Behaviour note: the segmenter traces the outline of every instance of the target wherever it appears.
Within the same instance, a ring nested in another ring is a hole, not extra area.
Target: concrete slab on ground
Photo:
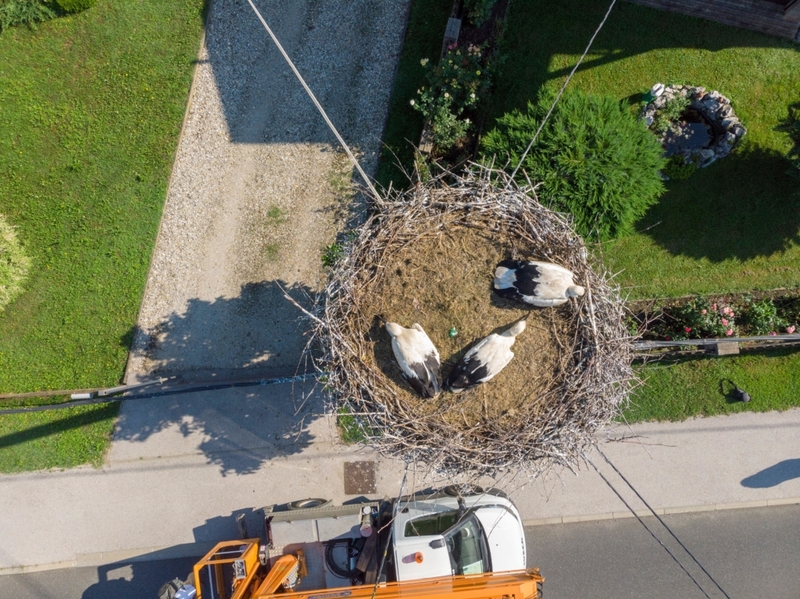
[[[311,380],[303,384],[285,384],[203,392],[125,402],[107,463],[102,469],[82,468],[58,472],[39,472],[0,476],[0,574],[64,566],[104,564],[140,556],[163,559],[201,553],[217,540],[238,536],[234,517],[243,512],[252,531],[260,531],[258,507],[320,495],[338,502],[355,499],[345,494],[344,462],[376,459],[376,497],[397,495],[406,467],[401,461],[378,458],[368,449],[340,444],[332,417],[324,414],[322,400]],[[651,423],[609,431],[601,436],[618,440],[602,444],[601,448],[652,505],[664,513],[800,502],[800,409],[782,413],[744,414],[674,423]],[[626,508],[594,471],[583,465],[576,476],[568,472],[552,473],[547,479],[529,482],[513,472],[483,482],[509,490],[527,524],[627,517]],[[407,489],[420,489],[452,482],[425,474],[412,465],[408,471]],[[633,495],[594,451],[590,458],[629,499]]]

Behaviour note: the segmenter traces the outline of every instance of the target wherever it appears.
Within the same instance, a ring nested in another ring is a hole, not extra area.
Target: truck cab
[[[517,509],[504,493],[493,489],[462,498],[444,493],[426,497],[413,497],[405,503],[398,502],[393,529],[393,552],[397,580],[402,580],[520,570],[526,568],[526,552],[523,526]]]

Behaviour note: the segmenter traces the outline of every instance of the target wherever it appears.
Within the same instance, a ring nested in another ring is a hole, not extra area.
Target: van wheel
[[[466,497],[483,494],[485,491],[481,486],[469,484],[463,484],[461,485],[449,485],[443,488],[443,492],[447,495],[453,497]]]
[[[320,498],[309,498],[302,500],[294,501],[287,504],[287,509],[292,510],[296,510],[314,508],[321,507],[330,504],[332,500]]]

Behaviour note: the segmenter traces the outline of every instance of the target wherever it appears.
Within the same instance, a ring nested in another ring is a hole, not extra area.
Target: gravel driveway
[[[183,374],[184,378],[281,376],[296,373],[306,341],[298,310],[283,298],[279,285],[306,306],[322,284],[321,251],[342,228],[352,205],[347,189],[353,171],[330,132],[245,0],[216,0],[212,5],[183,132],[180,140],[161,225],[126,374],[127,383],[150,378],[156,374]],[[345,139],[360,155],[366,172],[375,174],[397,60],[400,53],[409,0],[257,0],[258,7]]]

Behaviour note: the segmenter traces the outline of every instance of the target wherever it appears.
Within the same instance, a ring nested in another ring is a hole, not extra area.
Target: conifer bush
[[[96,0],[54,0],[60,9],[66,13],[77,13],[92,7],[95,4]]]
[[[573,214],[576,230],[585,238],[597,240],[612,239],[632,231],[634,223],[656,202],[665,189],[659,172],[666,166],[663,151],[656,137],[639,122],[626,106],[611,97],[585,94],[578,91],[568,91],[561,98],[517,175],[519,182],[525,182],[524,169],[532,182],[542,182],[539,192],[540,200],[555,209]],[[552,102],[553,97],[545,94],[524,112],[516,110],[501,117],[496,128],[489,132],[482,141],[482,155],[485,162],[493,161],[496,167],[505,163],[510,171],[516,166]]]
[[[38,23],[54,18],[56,14],[47,4],[41,0],[0,0],[0,32],[14,26],[25,25],[35,30]]]

